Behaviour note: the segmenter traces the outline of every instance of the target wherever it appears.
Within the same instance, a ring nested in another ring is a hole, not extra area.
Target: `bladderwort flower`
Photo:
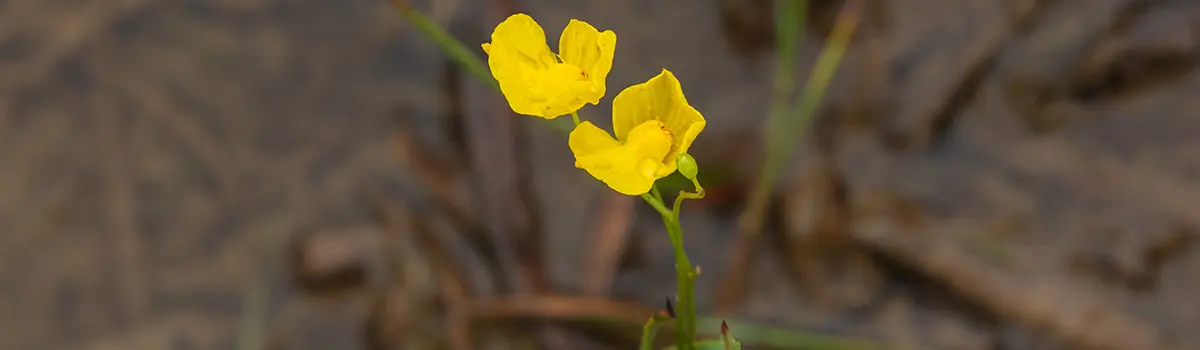
[[[488,56],[488,65],[510,107],[519,114],[551,119],[576,112],[587,103],[598,104],[605,93],[605,80],[611,69],[617,37],[611,30],[599,31],[588,23],[574,19],[570,20],[560,37],[558,54],[553,53],[547,45],[544,31],[536,21],[526,14],[519,13],[511,16],[496,26],[491,36],[491,42],[482,44],[482,48]]]
[[[612,102],[612,120],[615,138],[590,122],[580,123],[569,136],[569,146],[576,158],[575,165],[622,194],[639,195],[649,192],[656,180],[675,172],[677,168],[676,159],[681,154],[685,154],[692,143],[706,125],[704,117],[687,102],[679,82],[669,70],[663,69],[660,74],[643,83],[631,86],[619,93]]]

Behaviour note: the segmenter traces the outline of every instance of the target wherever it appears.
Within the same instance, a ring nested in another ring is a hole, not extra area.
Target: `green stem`
[[[859,7],[857,2],[853,1],[846,4],[837,17],[834,27],[826,44],[820,53],[809,80],[806,85],[801,100],[791,114],[798,116],[792,125],[798,127],[785,128],[789,135],[793,135],[798,131],[803,133],[803,129],[795,130],[808,125],[813,118],[818,107],[843,57],[850,40],[858,24],[859,18]],[[793,143],[800,138],[790,137]]]
[[[776,38],[776,68],[773,90],[773,101],[766,127],[766,156],[761,170],[748,198],[748,204],[743,216],[760,217],[769,196],[770,189],[786,157],[782,157],[793,144],[790,140],[798,140],[797,131],[788,126],[790,104],[796,85],[795,72],[797,57],[797,49],[803,33],[802,17],[806,15],[808,0],[783,0],[776,2],[775,22]],[[803,135],[802,129],[799,134]]]
[[[686,350],[691,349],[691,343],[694,338],[695,310],[692,281],[694,277],[694,271],[692,265],[683,248],[682,229],[678,217],[678,212],[667,208],[662,201],[648,193],[641,196],[644,200],[658,211],[661,215],[671,241],[674,252],[678,287],[678,302],[676,308],[676,342],[680,349]]]
[[[430,39],[449,57],[467,69],[470,73],[481,81],[489,84],[498,89],[498,83],[492,76],[486,63],[459,41],[434,22],[429,19],[415,9],[408,0],[392,0],[393,4],[404,18],[413,24],[417,29]]]
[[[680,191],[674,202],[673,211],[679,214],[682,201],[686,199],[702,199],[705,195],[705,191],[696,178],[691,180],[695,188],[696,188],[696,192],[694,193],[684,191]]]
[[[571,114],[573,121],[575,126],[577,126],[581,123],[578,115],[578,111],[573,111]]]
[[[656,185],[652,186],[651,193],[652,196],[660,202],[663,202],[663,198],[660,191]]]
[[[680,321],[678,327],[680,336],[682,338],[681,349],[692,349],[695,336],[695,319],[696,313],[694,295],[694,269],[683,247],[682,230],[677,213],[673,213],[669,216],[664,216],[663,220],[675,251],[677,276],[679,287],[679,303],[682,307],[678,308]]]
[[[641,198],[649,204],[664,217],[672,215],[672,211],[664,205],[662,201],[657,198],[650,193],[641,194]]]
[[[796,85],[795,72],[797,57],[797,50],[801,37],[803,26],[801,20],[806,10],[807,1],[799,0],[782,0],[776,2],[775,22],[776,43],[776,62],[770,120],[777,123],[785,114]]]
[[[799,32],[795,27],[800,19],[791,16],[803,15],[807,9],[807,1],[787,0],[778,3],[781,7],[777,13],[776,24],[782,34],[776,43],[779,47],[774,100],[766,130],[767,138],[764,162],[747,200],[747,205],[739,219],[739,226],[754,236],[761,228],[773,185],[799,142],[803,137],[844,54],[849,41],[858,23],[859,16],[857,2],[850,2],[839,13],[833,30],[819,56],[799,101],[792,109],[788,110],[787,96],[791,94],[794,87],[793,79],[795,58],[794,51]]]
[[[648,193],[641,197],[661,214],[674,250],[679,293],[677,307],[677,320],[676,325],[677,345],[679,349],[687,350],[694,349],[696,330],[695,324],[697,315],[694,296],[694,280],[697,274],[684,249],[682,228],[679,217],[680,207],[683,200],[703,198],[705,191],[694,177],[692,181],[698,192],[693,193],[682,190],[676,198],[672,210],[666,207],[656,186]]]
[[[776,2],[774,23],[776,35],[776,63],[771,107],[765,129],[764,161],[748,196],[746,206],[738,219],[739,230],[751,236],[758,235],[770,195],[770,190],[784,163],[789,149],[794,146],[794,140],[801,139],[796,135],[804,135],[803,130],[794,130],[793,124],[789,124],[789,111],[796,85],[796,75],[797,49],[802,38],[804,25],[802,21],[807,14],[808,0],[782,0]]]
[[[768,123],[768,142],[765,162],[750,195],[747,213],[753,213],[757,222],[761,220],[769,198],[771,188],[802,137],[795,135],[804,135],[841,61],[851,37],[858,23],[858,9],[852,1],[839,13],[832,32],[821,52],[806,84],[800,100],[788,114],[784,108],[786,101],[781,104],[777,99]],[[791,73],[791,66],[779,66],[777,77]],[[781,86],[777,79],[777,93],[785,89],[790,94],[790,86]],[[804,2],[800,2],[799,12],[805,10]],[[798,11],[785,7],[785,13]],[[780,59],[792,57],[781,53]],[[796,1],[782,1],[785,5]]]
[[[653,343],[654,339],[659,327],[657,322],[651,317],[644,326],[642,336],[640,341],[639,350],[652,350]]]
[[[671,319],[670,318],[665,311],[661,311],[648,319],[643,328],[642,336],[639,345],[639,350],[652,350],[654,340],[662,323]]]

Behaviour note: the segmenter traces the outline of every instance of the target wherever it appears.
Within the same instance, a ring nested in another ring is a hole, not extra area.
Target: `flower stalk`
[[[499,90],[516,113],[552,120],[570,113],[572,126],[561,123],[552,125],[570,132],[568,144],[576,158],[576,166],[620,193],[639,196],[660,213],[673,248],[678,286],[677,303],[650,318],[645,324],[639,350],[651,350],[654,338],[662,324],[673,319],[676,323],[676,344],[668,349],[698,350],[709,349],[741,349],[740,344],[721,320],[721,339],[696,340],[697,322],[711,328],[713,319],[698,319],[693,282],[701,271],[691,263],[684,249],[680,212],[683,200],[704,198],[705,192],[697,179],[698,165],[686,151],[706,125],[705,118],[686,101],[678,79],[666,69],[648,81],[625,89],[613,99],[613,134],[579,118],[578,110],[587,104],[597,104],[606,91],[605,79],[611,67],[617,37],[610,30],[600,31],[585,22],[572,19],[560,37],[559,52],[552,52],[545,43],[545,34],[537,22],[525,14],[513,14],[492,32],[492,41],[480,46],[489,59],[485,62],[404,0],[391,0],[399,12],[449,56],[480,80]],[[801,125],[806,124],[845,49],[845,44],[853,30],[857,11],[844,11],[835,27],[832,44],[818,60],[816,73],[810,78],[809,87],[794,112],[801,115]],[[765,328],[749,326],[743,336],[787,348],[805,346],[853,349],[862,346],[830,340],[821,346],[823,339],[787,332],[769,333]],[[655,182],[677,171],[694,184],[695,192],[680,191],[669,208]],[[786,94],[777,94],[772,120],[777,123],[788,105]],[[777,92],[790,92],[796,84],[788,78],[776,80]],[[771,149],[787,149],[778,138],[770,138]],[[787,30],[786,43],[798,40],[797,30]],[[796,22],[798,11],[784,11],[790,19],[780,22]],[[781,54],[784,62],[794,62],[794,52]],[[799,0],[782,1],[784,7],[804,4]]]
[[[683,246],[683,233],[679,216],[681,204],[685,199],[699,199],[704,197],[704,190],[695,177],[695,172],[684,173],[693,183],[697,192],[680,191],[679,195],[675,198],[673,207],[668,209],[664,203],[657,187],[653,187],[651,192],[642,195],[643,200],[656,209],[661,215],[674,251],[678,289],[678,301],[676,331],[678,349],[693,349],[696,332],[696,305],[694,295],[694,281],[699,271],[693,266]],[[691,156],[684,153],[679,158],[691,159]]]
[[[679,221],[678,212],[667,208],[661,200],[648,193],[641,196],[644,200],[659,212],[666,228],[674,251],[678,290],[678,297],[676,331],[676,341],[680,349],[688,349],[694,334],[695,315],[694,290],[693,285],[694,269],[683,247],[682,229]]]

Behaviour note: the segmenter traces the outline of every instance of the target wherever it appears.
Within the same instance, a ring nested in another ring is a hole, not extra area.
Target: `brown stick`
[[[731,253],[728,264],[728,271],[724,275],[716,296],[714,311],[715,315],[729,315],[734,313],[744,300],[752,271],[765,219],[765,212],[769,204],[770,184],[757,184],[748,200],[748,206],[739,217],[737,228],[738,239],[731,249]]]
[[[451,349],[458,350],[466,350],[473,349],[470,338],[469,293],[464,269],[453,259],[439,241],[423,215],[414,215],[409,208],[401,204],[384,200],[376,201],[381,219],[381,225],[393,235],[402,236],[411,230],[414,235],[414,242],[420,246],[420,250],[427,258],[436,275],[442,300],[446,306],[446,326]],[[403,237],[397,237],[395,241],[404,241]]]
[[[540,295],[536,296],[486,300],[476,300],[471,307],[471,314],[476,317],[483,318],[529,318],[567,320],[590,319],[614,319],[631,324],[641,324],[658,311],[636,304],[595,297],[577,297],[558,295]]]
[[[135,180],[128,170],[132,167],[129,150],[125,140],[120,134],[122,127],[120,121],[122,113],[112,100],[112,96],[97,93],[92,96],[95,111],[98,116],[97,135],[98,149],[103,153],[104,175],[108,192],[108,212],[112,233],[115,237],[117,257],[126,300],[131,316],[136,320],[144,315],[149,306],[145,277],[146,269],[143,262],[143,244],[137,223],[138,211],[135,189]]]
[[[431,151],[419,144],[409,124],[403,119],[394,139],[397,151],[397,158],[401,166],[413,173],[416,180],[420,183],[421,191],[437,210],[448,218],[448,222],[453,225],[472,249],[480,256],[492,277],[498,291],[505,292],[511,287],[504,275],[502,263],[495,244],[488,236],[470,204],[468,190],[464,181],[465,165],[454,162],[447,162],[432,155]]]
[[[996,269],[956,244],[956,240],[946,238],[971,228],[957,227],[949,223],[906,225],[891,219],[875,217],[863,217],[856,220],[854,236],[862,245],[892,258],[942,283],[970,301],[1006,319],[1011,319],[1036,329],[1043,329],[1075,348],[1090,349],[1176,349],[1173,345],[1164,340],[1153,326],[1129,315],[1113,305],[1111,301],[1078,288],[1072,288],[1068,276],[1046,276],[1018,277]]]
[[[144,115],[173,135],[186,148],[205,164],[207,169],[219,184],[222,198],[231,203],[236,201],[239,192],[236,185],[238,166],[228,155],[228,150],[224,149],[212,134],[208,132],[197,122],[201,119],[182,110],[164,91],[151,88],[157,84],[137,80],[134,73],[103,73],[107,69],[99,68],[94,70],[114,86],[126,91],[129,98],[136,99],[139,107],[145,109]]]
[[[634,197],[628,196],[615,192],[606,192],[598,212],[597,219],[589,239],[584,271],[585,280],[584,285],[584,292],[589,295],[602,295],[607,293],[610,288],[619,262],[626,249],[626,241],[634,214]]]
[[[524,285],[530,291],[535,293],[547,291],[550,286],[544,263],[540,214],[534,194],[529,171],[531,166],[530,153],[524,143],[529,139],[524,129],[518,122],[518,118],[526,118],[515,114],[504,100],[497,94],[492,100],[489,112],[469,117],[467,135],[471,143],[473,164],[483,189],[481,199],[487,211],[488,223],[498,244],[509,244],[516,266],[513,277],[515,286]],[[501,2],[493,9],[506,14],[511,10],[507,4]]]

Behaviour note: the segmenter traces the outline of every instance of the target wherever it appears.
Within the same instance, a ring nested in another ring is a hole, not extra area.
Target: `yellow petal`
[[[530,16],[523,14],[514,14],[496,26],[491,36],[491,44],[485,44],[485,49],[488,53],[488,64],[511,108],[519,114],[553,118],[561,115],[547,106],[549,99],[545,94],[545,89],[539,86],[546,71],[559,64],[547,45],[543,29]]]
[[[520,54],[525,62],[520,62],[530,66],[544,68],[557,62],[556,58],[547,45],[544,31],[534,19],[524,13],[519,13],[510,16],[498,25],[494,30],[491,36],[492,42],[490,43],[493,48],[502,48],[509,53]]]
[[[676,170],[675,159],[678,154],[685,153],[696,138],[706,125],[706,121],[700,113],[687,102],[679,82],[670,71],[663,69],[660,74],[641,84],[630,86],[617,95],[613,101],[613,124],[616,137],[621,140],[626,140],[633,128],[651,120],[661,121],[672,136],[670,150],[661,161],[663,165],[656,176],[664,176]]]
[[[490,43],[484,43],[480,45],[485,53],[486,54],[490,54],[489,47],[490,49]]]
[[[619,145],[612,137],[589,122],[581,123],[570,135],[569,144],[576,157],[576,166],[585,170],[591,175],[622,194],[631,195],[638,195],[648,192],[655,180],[662,176],[656,176],[661,170],[661,160],[670,148],[670,138],[661,122],[650,121],[633,129],[627,142]]]
[[[559,45],[559,55],[564,63],[570,64],[581,68],[592,87],[582,99],[596,105],[606,92],[606,78],[611,69],[616,43],[616,34],[610,30],[600,32],[588,23],[574,19],[571,19],[561,35]]]
[[[576,157],[587,157],[608,150],[617,148],[621,145],[610,135],[590,122],[584,121],[571,132],[568,140],[569,148]],[[577,160],[576,167],[582,167]]]
[[[546,118],[551,118],[572,113],[583,107],[586,102],[583,97],[589,94],[592,89],[592,84],[583,78],[582,71],[574,65],[559,63],[538,72],[529,78],[531,82],[531,94],[541,98],[541,112],[537,115]]]

